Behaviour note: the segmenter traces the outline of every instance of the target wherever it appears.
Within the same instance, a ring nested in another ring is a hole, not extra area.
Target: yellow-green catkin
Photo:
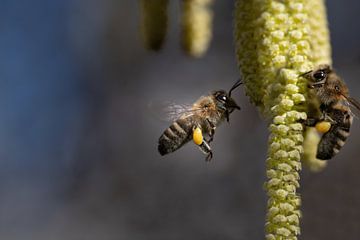
[[[299,221],[301,213],[299,209],[301,201],[297,191],[299,184],[299,172],[302,166],[300,159],[303,153],[304,131],[303,126],[299,121],[307,118],[307,82],[298,75],[314,68],[313,51],[328,47],[318,40],[310,40],[316,35],[312,30],[319,31],[314,26],[316,22],[325,18],[324,11],[319,11],[314,15],[313,2],[306,0],[237,0],[235,16],[235,40],[238,63],[245,86],[246,93],[254,104],[270,119],[269,132],[270,130],[268,157],[266,163],[268,181],[264,184],[269,198],[266,225],[266,239],[296,239],[300,232]],[[324,4],[319,0],[314,0],[319,4]],[[325,55],[326,51],[324,52],[318,55]]]
[[[325,4],[325,0],[312,0],[307,3],[309,6],[309,13],[312,17],[309,20],[311,30],[310,35],[310,41],[312,52],[312,60],[315,65],[323,64],[327,64],[332,65],[331,51],[330,38],[327,19],[326,9]]]
[[[140,0],[141,12],[141,28],[142,36],[144,43],[145,47],[150,50],[156,50],[154,51],[160,50],[163,45],[166,35],[167,29],[168,15],[167,11],[168,5],[168,0]]]
[[[326,10],[324,0],[312,0],[308,2],[309,8],[309,14],[312,16],[309,21],[311,31],[309,34],[311,39],[309,39],[312,51],[312,61],[314,64],[314,66],[321,64],[332,64],[331,53],[330,39],[327,20],[326,14]],[[305,166],[307,166],[310,170],[315,172],[320,171],[325,168],[328,162],[321,160],[317,160],[316,155],[317,147],[320,140],[320,136],[318,132],[313,128],[307,128],[306,131],[304,143],[304,153],[302,157],[302,160]],[[318,103],[311,103],[316,105],[308,107],[315,107],[316,109]],[[308,98],[314,98],[313,95]]]
[[[182,0],[182,14],[181,21],[182,33],[181,40],[182,46],[185,52],[191,56],[196,57],[200,57],[204,55],[208,48],[212,37],[212,30],[213,12],[211,6],[214,0]]]

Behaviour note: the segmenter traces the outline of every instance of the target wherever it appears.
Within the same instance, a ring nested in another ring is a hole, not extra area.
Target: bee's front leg
[[[309,118],[301,122],[306,126],[309,127],[314,127],[320,120],[316,118]]]
[[[212,158],[213,154],[210,146],[208,141],[206,141],[203,137],[202,132],[200,128],[200,127],[195,126],[193,130],[193,140],[195,144],[199,146],[200,150],[204,153],[207,154],[206,161],[210,161]]]

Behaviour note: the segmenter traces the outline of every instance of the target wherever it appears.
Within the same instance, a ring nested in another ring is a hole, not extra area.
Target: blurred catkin
[[[184,51],[191,56],[196,57],[200,57],[204,55],[208,48],[212,37],[212,28],[213,12],[211,6],[214,0],[182,0],[182,14],[181,21],[182,33],[181,40]]]
[[[269,128],[270,134],[268,156],[266,163],[268,181],[264,184],[269,198],[266,225],[266,239],[296,239],[300,232],[299,220],[301,215],[299,209],[301,201],[297,191],[299,184],[299,172],[301,168],[300,158],[303,153],[304,131],[303,126],[299,121],[307,118],[307,81],[298,76],[302,73],[312,69],[317,62],[316,58],[322,61],[330,59],[328,36],[317,36],[328,32],[315,25],[320,22],[326,29],[326,17],[322,0],[237,0],[235,15],[235,38],[236,50],[240,71],[245,84],[245,89],[252,102],[271,120]],[[322,52],[314,54],[314,51]],[[319,37],[319,40],[312,39]]]
[[[167,12],[168,4],[168,0],[140,0],[141,12],[141,29],[143,41],[146,48],[152,50],[159,50],[163,45],[166,36],[167,28],[168,17]]]

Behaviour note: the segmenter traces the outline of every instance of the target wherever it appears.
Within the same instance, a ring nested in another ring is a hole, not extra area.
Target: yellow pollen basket
[[[329,131],[331,127],[331,123],[326,121],[324,121],[317,123],[315,126],[316,130],[321,133],[325,133]]]
[[[201,129],[198,127],[196,127],[193,131],[193,140],[196,145],[201,145],[203,141],[203,137]]]

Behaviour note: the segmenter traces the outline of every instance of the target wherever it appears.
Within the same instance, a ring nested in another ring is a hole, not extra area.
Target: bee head
[[[231,97],[231,92],[240,85],[242,84],[240,80],[239,81],[235,83],[228,93],[226,91],[222,90],[220,90],[212,92],[212,94],[216,102],[217,107],[222,110],[224,111],[227,121],[229,121],[229,115],[236,109],[240,110],[240,108],[237,104]]]
[[[329,105],[340,100],[345,100],[348,96],[348,89],[344,82],[333,70],[329,65],[320,65],[317,69],[307,72],[301,75],[302,76],[309,80],[308,84],[309,88],[314,89],[321,102],[327,105]]]
[[[333,72],[330,66],[326,64],[322,65],[320,65],[317,69],[309,71],[305,73],[300,75],[301,76],[302,76],[309,80],[309,87],[312,88],[316,88],[323,87],[323,86],[325,83],[330,74]]]

